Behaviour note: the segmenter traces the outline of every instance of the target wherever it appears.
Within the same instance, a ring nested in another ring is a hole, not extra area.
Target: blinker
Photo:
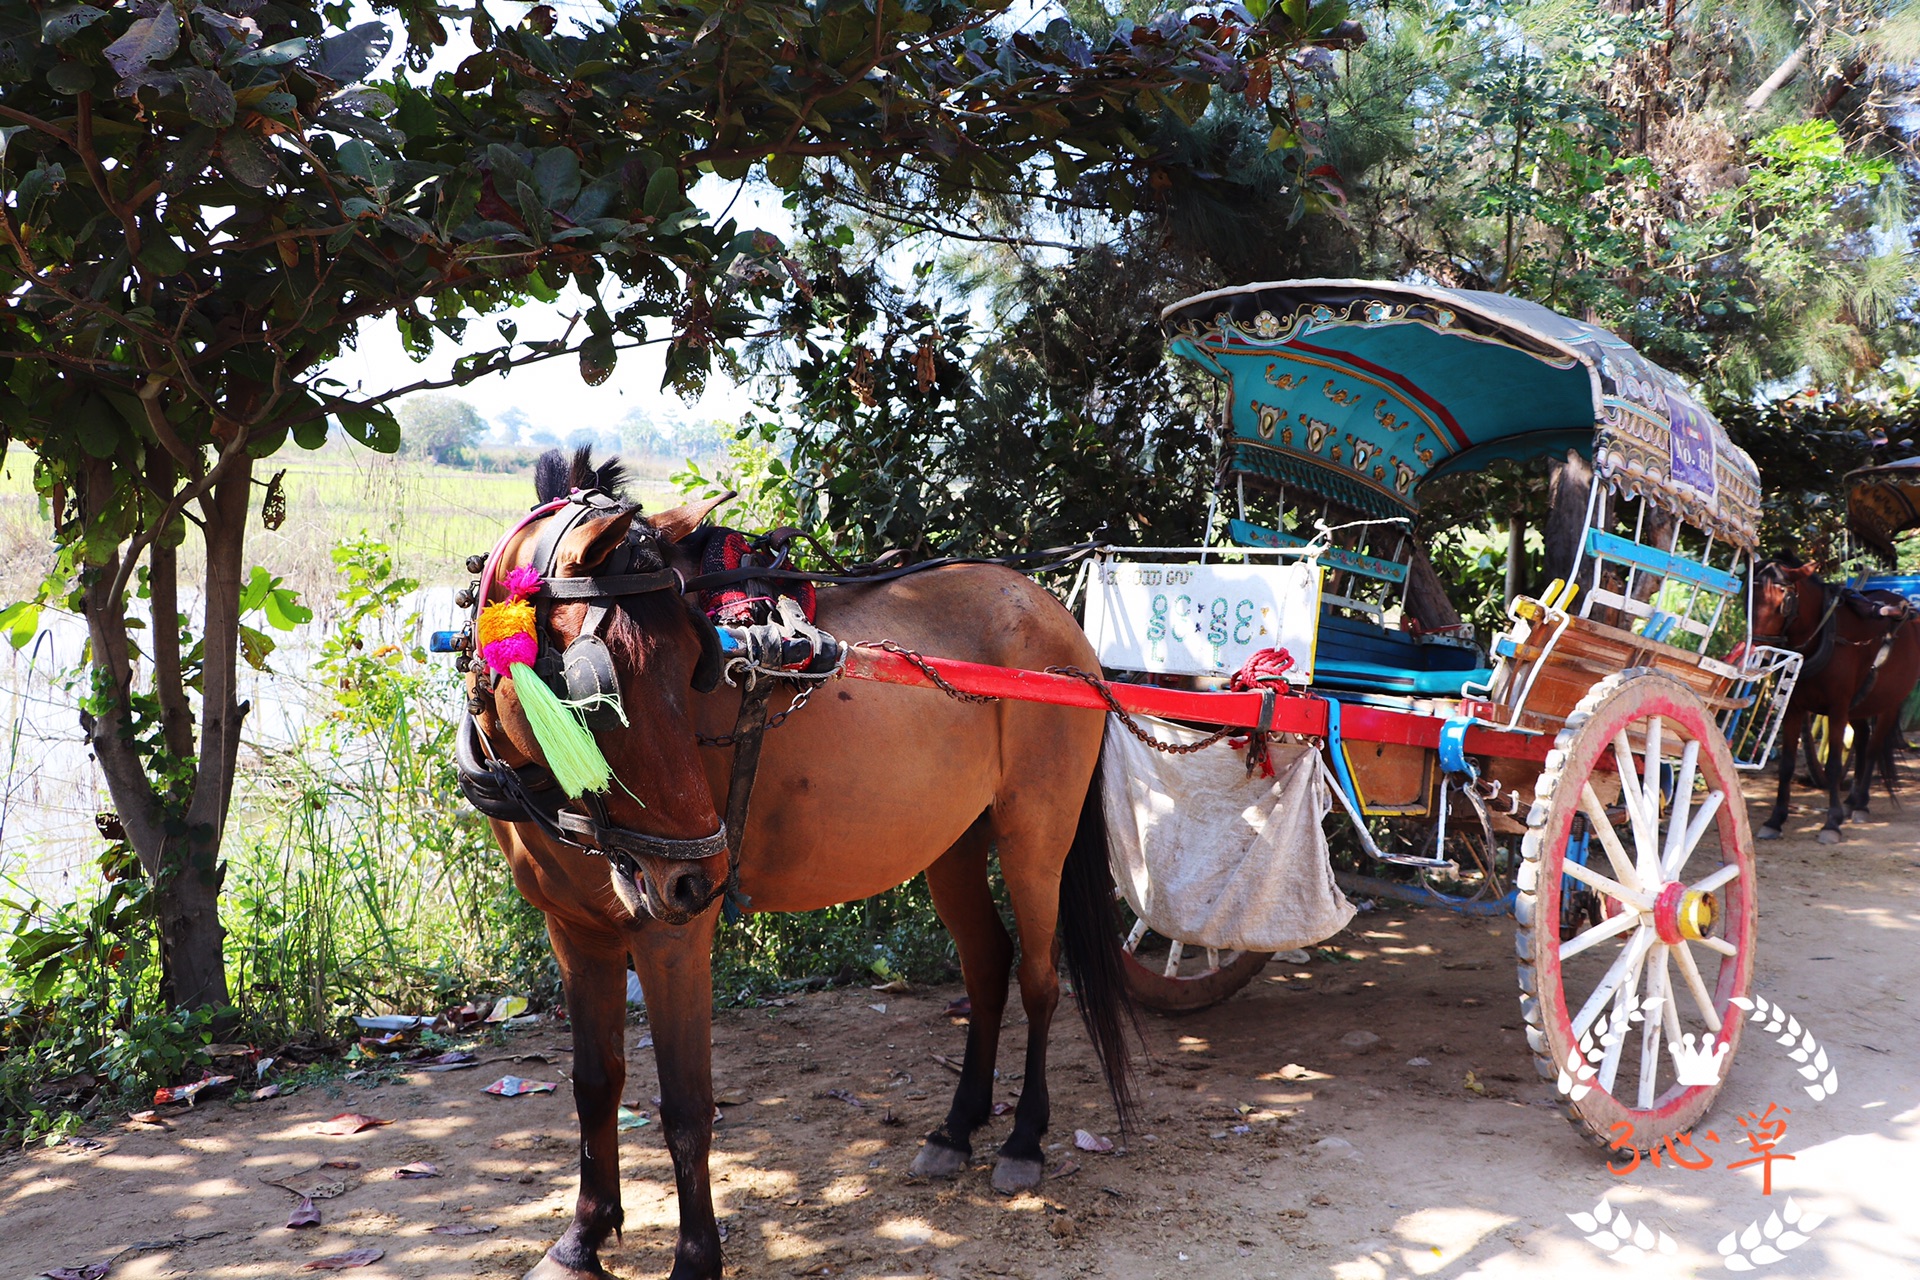
[[[596,634],[582,634],[568,645],[562,656],[562,674],[566,688],[566,701],[581,713],[589,729],[607,730],[627,726],[617,673],[610,650]]]

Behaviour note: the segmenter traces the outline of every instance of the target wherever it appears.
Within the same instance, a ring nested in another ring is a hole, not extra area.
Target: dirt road
[[[915,1184],[904,1176],[919,1137],[944,1111],[965,1030],[941,1015],[954,991],[836,991],[721,1017],[716,1033],[718,1080],[728,1102],[713,1164],[733,1276],[1158,1278],[1671,1277],[1725,1274],[1718,1242],[1759,1222],[1742,1258],[1767,1241],[1765,1220],[1793,1205],[1824,1220],[1789,1237],[1762,1275],[1880,1280],[1920,1275],[1920,803],[1847,830],[1846,844],[1821,848],[1800,814],[1787,841],[1761,847],[1759,992],[1804,1020],[1839,1070],[1839,1093],[1814,1102],[1783,1048],[1750,1033],[1708,1126],[1722,1137],[1708,1169],[1642,1166],[1621,1177],[1562,1118],[1530,1065],[1518,1027],[1510,922],[1389,908],[1362,915],[1308,965],[1273,964],[1240,997],[1194,1018],[1150,1021],[1142,1127],[1111,1155],[1074,1150],[1075,1127],[1119,1138],[1077,1022],[1064,1007],[1053,1082],[1057,1174],[1036,1193],[1003,1200],[989,1190],[983,1165],[952,1185]],[[292,1276],[307,1259],[366,1247],[386,1255],[356,1277],[519,1277],[571,1216],[574,1137],[564,1034],[535,1030],[474,1071],[413,1075],[370,1089],[347,1082],[257,1104],[207,1103],[161,1130],[105,1130],[96,1149],[65,1146],[0,1161],[0,1276],[103,1260],[136,1243],[186,1238],[185,1244],[124,1255],[114,1278]],[[661,1276],[670,1260],[675,1201],[657,1123],[623,1135],[627,1232],[606,1259],[620,1277]],[[1792,1110],[1766,1196],[1759,1167],[1726,1168],[1747,1153],[1734,1117],[1775,1104]],[[1652,1252],[1611,1258],[1569,1219],[1602,1200],[1647,1230]],[[481,1086],[505,1072],[559,1082],[557,1093],[496,1099]],[[286,1230],[297,1197],[264,1179],[322,1192],[319,1228]],[[321,1136],[316,1126],[345,1111],[394,1121],[352,1137]],[[652,1053],[637,1048],[628,1098],[651,1112]],[[441,1176],[398,1181],[395,1169],[424,1160]],[[977,1148],[987,1154],[1011,1121],[1002,1116]],[[464,1236],[433,1233],[448,1224],[492,1229]],[[1017,1031],[1004,1049],[1009,1072],[1019,1065]]]

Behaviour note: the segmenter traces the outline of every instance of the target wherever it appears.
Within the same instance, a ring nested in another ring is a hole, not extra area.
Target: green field
[[[464,579],[464,557],[487,550],[534,501],[531,473],[489,473],[370,453],[355,446],[336,443],[314,453],[291,449],[255,465],[258,494],[277,471],[284,469],[288,517],[277,532],[256,524],[249,534],[249,559],[284,577],[302,593],[331,594],[339,582],[329,553],[343,541],[365,533],[394,547],[401,572],[431,586]],[[32,455],[17,446],[7,453],[0,484],[0,594],[11,600],[31,590],[45,556],[46,532],[31,485]],[[644,458],[634,465],[630,493],[651,513],[677,504],[681,498],[667,479],[678,463]]]

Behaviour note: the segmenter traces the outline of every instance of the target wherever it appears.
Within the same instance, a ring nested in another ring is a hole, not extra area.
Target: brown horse
[[[963,703],[934,690],[833,680],[787,723],[768,732],[737,868],[739,894],[754,911],[802,911],[863,898],[925,871],[939,915],[955,938],[972,1010],[963,1070],[946,1121],[926,1137],[912,1167],[920,1176],[953,1177],[969,1163],[972,1133],[990,1117],[994,1064],[1015,950],[989,891],[988,856],[997,854],[1018,932],[1020,993],[1029,1023],[1023,1092],[991,1181],[1006,1193],[1039,1183],[1049,1111],[1045,1052],[1059,993],[1057,940],[1116,1104],[1127,1113],[1126,1000],[1113,921],[1098,771],[1104,718],[1099,713],[1024,702]],[[728,870],[726,852],[695,861],[638,855],[623,867],[552,839],[533,823],[494,821],[518,889],[543,912],[564,980],[575,1045],[573,1081],[581,1133],[581,1177],[575,1219],[527,1280],[604,1276],[597,1251],[622,1222],[616,1120],[624,1083],[625,971],[630,960],[644,989],[659,1073],[662,1124],[676,1179],[681,1219],[672,1280],[719,1277],[723,1265],[707,1170],[713,1123],[710,954]],[[654,839],[711,840],[726,806],[732,751],[698,744],[733,728],[741,697],[735,690],[692,691],[706,623],[671,589],[626,597],[603,619],[630,728],[596,734],[618,781],[601,799],[611,823]],[[1097,665],[1083,632],[1051,594],[1010,569],[955,565],[877,585],[821,589],[817,624],[844,639],[893,641],[953,658],[1024,668]],[[642,519],[632,506],[580,522],[559,540],[548,577],[593,579],[619,549],[627,572],[668,569],[694,575],[696,534],[717,500]],[[480,701],[479,727],[510,764],[543,760],[509,678]],[[565,646],[579,635],[589,602],[553,601],[541,643]],[[531,559],[540,521],[507,538],[495,557],[503,570]],[[569,481],[578,490],[604,483],[580,453]],[[776,715],[790,695],[774,694]]]
[[[1831,728],[1824,777],[1829,804],[1819,843],[1837,843],[1849,810],[1856,817],[1866,816],[1872,771],[1898,724],[1900,709],[1920,677],[1920,629],[1886,601],[1850,599],[1843,589],[1821,581],[1815,569],[1790,556],[1780,554],[1762,563],[1756,575],[1752,625],[1755,641],[1798,650],[1805,660],[1780,730],[1779,779],[1774,809],[1756,836],[1762,840],[1779,839],[1787,816],[1797,750],[1808,716],[1825,715]],[[1846,809],[1841,808],[1841,784],[1845,775],[1842,725],[1854,727],[1854,779]]]

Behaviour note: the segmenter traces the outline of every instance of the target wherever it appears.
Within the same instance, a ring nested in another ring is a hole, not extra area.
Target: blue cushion
[[[1372,663],[1316,658],[1313,683],[1338,687],[1458,698],[1465,683],[1483,684],[1491,678],[1491,669],[1440,671],[1415,671]]]

